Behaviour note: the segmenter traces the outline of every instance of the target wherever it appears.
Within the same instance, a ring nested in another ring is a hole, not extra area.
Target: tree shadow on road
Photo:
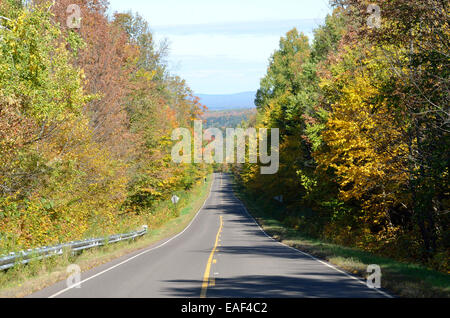
[[[307,277],[286,276],[276,275],[269,276],[263,275],[243,276],[239,276],[229,279],[216,278],[214,286],[210,286],[207,290],[207,297],[216,298],[319,298],[376,298],[382,296],[365,287],[354,283],[347,283],[335,280],[338,275],[318,273],[310,273],[311,277],[314,274],[324,276],[321,280]],[[192,280],[173,280],[167,282],[169,286],[184,286],[167,288],[166,293],[173,295],[175,297],[199,298],[199,292],[202,281]]]

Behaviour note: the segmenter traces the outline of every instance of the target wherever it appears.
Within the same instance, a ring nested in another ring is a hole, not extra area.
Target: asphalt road
[[[248,214],[244,206],[233,194],[230,183],[230,178],[225,174],[215,174],[211,192],[203,207],[188,227],[179,235],[81,274],[81,288],[69,288],[64,281],[31,295],[31,297],[94,298],[116,298],[120,297],[151,298],[180,297],[184,298],[213,297],[252,297],[297,297],[358,298],[387,297],[388,295],[379,290],[369,289],[364,282],[352,276],[310,256],[273,240],[266,235]]]

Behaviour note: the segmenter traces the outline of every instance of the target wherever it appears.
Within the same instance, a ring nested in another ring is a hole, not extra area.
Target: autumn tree
[[[242,184],[262,201],[279,194],[280,188],[286,196],[280,218],[288,224],[300,229],[306,233],[345,245],[356,246],[400,259],[418,261],[445,271],[449,254],[448,227],[448,114],[448,6],[446,2],[434,0],[420,1],[377,1],[381,14],[379,24],[368,23],[377,17],[376,5],[369,1],[335,0],[333,13],[326,18],[325,23],[314,31],[314,39],[311,45],[294,29],[280,40],[280,48],[273,55],[256,99],[258,110],[256,125],[263,127],[277,127],[281,129],[280,172],[274,176],[260,176],[256,165],[246,164],[237,170]]]
[[[163,61],[166,46],[156,47],[147,23],[140,17],[127,14],[116,14],[111,20],[107,15],[107,1],[35,1],[24,6],[20,0],[5,0],[0,3],[0,152],[0,255],[5,252],[132,230],[145,224],[152,226],[152,220],[167,220],[168,215],[152,217],[154,206],[168,199],[173,192],[188,189],[200,181],[208,170],[203,166],[182,166],[172,163],[170,156],[171,145],[170,132],[175,127],[188,125],[202,113],[201,106],[183,80],[169,73]],[[82,20],[79,29],[67,21],[69,5],[80,7]]]
[[[407,208],[411,210],[422,237],[425,258],[429,258],[436,253],[438,245],[447,244],[438,238],[446,232],[444,223],[449,222],[445,212],[448,208],[448,154],[449,140],[448,135],[449,101],[448,70],[449,34],[448,30],[449,20],[448,2],[435,0],[419,1],[404,1],[400,0],[393,3],[389,1],[378,1],[382,20],[379,28],[369,28],[366,22],[371,13],[367,11],[368,2],[362,1],[339,1],[338,4],[345,8],[347,13],[358,18],[359,24],[358,35],[382,49],[383,57],[387,62],[387,67],[391,80],[382,93],[396,116],[396,123],[404,127],[403,135],[408,145],[408,152],[405,157],[408,161],[408,185],[406,190],[412,196]]]

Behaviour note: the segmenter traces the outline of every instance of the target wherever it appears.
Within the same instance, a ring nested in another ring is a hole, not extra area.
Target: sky
[[[128,11],[137,12],[148,21],[157,42],[168,39],[169,47],[168,65],[171,72],[182,77],[196,94],[229,94],[248,91],[256,91],[259,87],[260,79],[265,75],[270,57],[278,47],[281,36],[294,27],[312,38],[314,28],[323,23],[326,16],[331,10],[327,0],[182,0],[110,0],[110,11]]]

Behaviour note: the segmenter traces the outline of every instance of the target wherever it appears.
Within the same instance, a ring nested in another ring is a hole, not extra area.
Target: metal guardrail
[[[143,226],[143,229],[139,231],[122,234],[113,235],[106,238],[89,239],[80,241],[75,241],[50,247],[43,247],[15,253],[11,253],[7,256],[0,257],[0,270],[5,270],[13,267],[17,264],[26,264],[33,260],[38,260],[54,256],[61,255],[67,250],[69,250],[74,254],[78,252],[96,247],[103,246],[107,244],[117,243],[117,242],[130,240],[147,234],[148,230],[148,226]]]

